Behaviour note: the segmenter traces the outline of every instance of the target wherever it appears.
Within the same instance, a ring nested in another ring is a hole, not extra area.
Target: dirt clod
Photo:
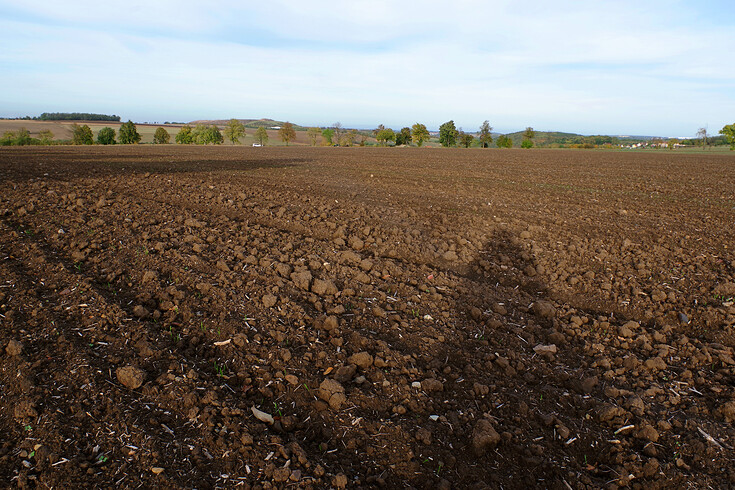
[[[142,385],[145,379],[145,371],[133,366],[125,366],[117,369],[116,372],[117,379],[125,386],[130,389],[137,389]]]
[[[346,400],[345,391],[342,385],[335,380],[327,378],[319,385],[319,397],[323,400],[328,403],[333,410],[338,410]]]
[[[717,152],[657,151],[475,150],[302,147],[153,145],[0,147],[0,445],[0,480],[19,487],[169,488],[260,487],[453,488],[496,487],[609,488],[732,487],[735,480],[735,402],[732,393],[735,371],[734,155]]]
[[[5,352],[10,356],[19,356],[22,352],[23,348],[23,344],[16,340],[10,340],[5,348]]]
[[[485,418],[478,421],[473,430],[472,437],[472,444],[476,454],[480,456],[493,449],[500,443],[501,438],[491,422]]]

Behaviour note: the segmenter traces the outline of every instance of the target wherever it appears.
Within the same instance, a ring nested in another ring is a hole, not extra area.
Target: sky
[[[519,131],[527,127],[584,134],[693,136],[701,126],[716,134],[722,126],[735,122],[735,65],[730,51],[735,44],[735,3],[731,0],[702,1],[654,0],[523,0],[394,2],[379,0],[321,1],[172,0],[111,2],[84,0],[0,1],[0,117],[34,116],[44,112],[88,112],[114,114],[138,122],[190,121],[200,119],[269,118],[325,127],[339,121],[346,127],[373,128],[382,123],[395,129],[421,122],[432,130],[450,119],[467,131],[476,130],[485,119],[499,132]]]

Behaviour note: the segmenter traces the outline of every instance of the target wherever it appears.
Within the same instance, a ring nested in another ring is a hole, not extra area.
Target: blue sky
[[[450,118],[466,130],[474,130],[487,118],[497,131],[510,132],[526,128],[596,134],[694,135],[705,124],[712,133],[735,121],[735,65],[729,50],[735,45],[735,1],[518,1],[391,2],[380,0],[353,0],[348,2],[273,0],[268,2],[177,0],[110,2],[37,0],[33,2],[0,0],[0,117],[67,111],[114,113],[135,121],[185,121],[207,118],[275,118],[307,125],[330,125],[340,120],[347,127],[371,128],[381,123],[396,128],[421,122],[434,129]]]

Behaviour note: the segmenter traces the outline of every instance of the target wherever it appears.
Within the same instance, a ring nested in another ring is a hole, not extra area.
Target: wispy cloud
[[[118,3],[37,1],[30,4],[0,0],[0,74],[5,89],[0,96],[0,106],[6,115],[62,110],[114,112],[138,120],[180,120],[207,117],[283,117],[305,124],[328,124],[339,120],[348,125],[371,126],[381,122],[397,127],[419,121],[435,127],[450,118],[469,129],[488,119],[500,130],[515,130],[527,126],[591,133],[623,133],[691,134],[704,123],[719,128],[735,115],[735,69],[725,55],[735,39],[735,8],[726,2],[610,2],[472,1],[405,3],[360,0],[345,3],[273,1],[252,5],[227,0],[211,4],[186,0]]]

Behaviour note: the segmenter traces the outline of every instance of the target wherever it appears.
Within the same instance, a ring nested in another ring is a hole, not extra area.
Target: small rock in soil
[[[480,419],[477,423],[473,431],[472,440],[473,447],[477,455],[480,456],[491,450],[497,446],[501,439],[500,435],[497,432],[490,421],[486,419]]]
[[[142,370],[133,366],[124,366],[126,367],[121,367],[116,370],[116,374],[119,381],[125,386],[130,389],[136,389],[140,387],[145,379],[145,372]]]
[[[24,400],[17,403],[14,408],[14,417],[20,419],[26,418],[27,417],[34,418],[38,416],[38,413],[35,408],[35,403],[28,400]]]
[[[136,305],[133,310],[133,314],[137,317],[140,318],[145,318],[149,316],[149,312],[144,306],[140,305]]]
[[[533,306],[532,309],[535,314],[541,317],[550,319],[554,317],[556,313],[556,309],[551,303],[544,301],[536,301]]]
[[[364,370],[372,366],[373,362],[373,356],[366,352],[360,352],[353,355],[348,358],[348,362],[357,366]]]
[[[424,391],[428,392],[439,391],[443,391],[443,384],[438,380],[433,378],[429,378],[422,381],[421,385]]]
[[[725,418],[726,422],[730,423],[731,422],[735,422],[735,401],[731,401],[722,405],[719,409],[719,413]]]
[[[557,346],[553,344],[549,345],[543,345],[539,344],[533,348],[534,352],[535,352],[540,355],[547,354],[556,354],[557,352]]]
[[[319,330],[324,330],[330,332],[338,328],[338,321],[336,316],[322,316],[317,318],[314,323],[314,327]]]
[[[336,371],[334,375],[334,379],[340,383],[346,383],[350,381],[356,373],[357,367],[355,364],[348,364],[350,365],[340,367]]]
[[[331,379],[326,379],[320,384],[319,391],[319,397],[323,400],[328,403],[333,410],[338,410],[346,400],[343,386],[335,380]]]
[[[330,280],[315,279],[311,287],[312,292],[320,296],[331,296],[337,294],[338,290],[334,283]]]
[[[308,291],[310,287],[312,279],[312,274],[308,271],[303,271],[301,272],[295,272],[290,275],[291,279],[298,288]]]
[[[457,256],[456,252],[450,250],[450,251],[445,252],[443,255],[444,260],[450,261],[454,261],[458,260],[458,256]]]
[[[10,340],[7,345],[5,349],[6,353],[10,356],[19,356],[22,352],[23,346],[21,342],[14,340]]]
[[[348,480],[346,476],[342,473],[341,473],[337,475],[332,479],[332,485],[338,488],[344,488],[347,486]]]
[[[273,307],[276,303],[277,301],[277,297],[271,294],[267,294],[262,297],[262,301],[263,305],[265,308],[269,308]]]
[[[650,441],[655,443],[659,440],[659,435],[657,431],[650,425],[646,424],[640,428],[636,435],[637,438]]]

